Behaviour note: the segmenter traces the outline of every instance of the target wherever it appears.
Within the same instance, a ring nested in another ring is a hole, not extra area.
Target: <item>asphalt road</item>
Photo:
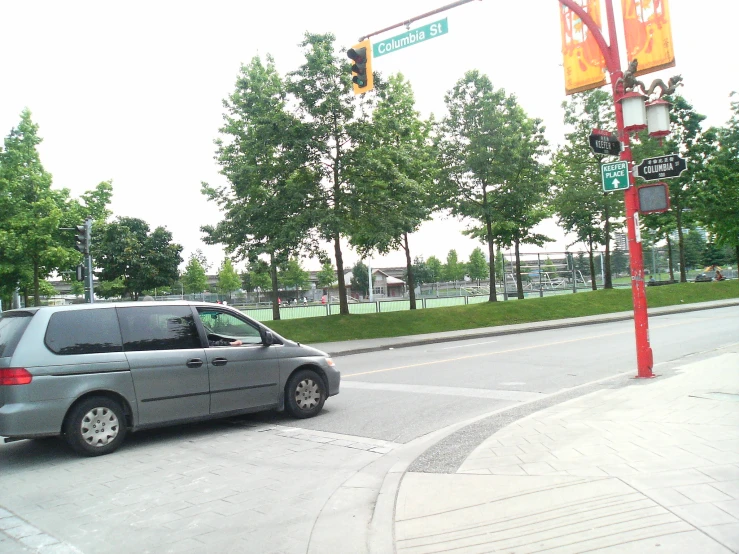
[[[342,389],[339,395],[328,400],[321,416],[310,420],[288,423],[293,426],[404,443],[432,431],[469,418],[576,386],[625,373],[637,374],[633,322],[626,321],[521,334],[379,351],[337,358],[336,362],[342,371]],[[691,354],[712,350],[739,340],[739,306],[719,309],[664,316],[650,320],[650,334],[655,363],[654,373],[659,373],[659,366]],[[282,416],[255,416],[264,421],[280,422]]]
[[[591,391],[595,387],[624,383],[636,372],[633,325],[630,321],[609,323],[380,351],[335,358],[343,374],[341,394],[328,400],[319,417],[298,421],[283,414],[266,413],[133,433],[116,453],[98,458],[78,458],[57,439],[0,444],[0,552],[16,554],[34,552],[118,553],[123,552],[247,552],[304,554],[309,543],[314,553],[340,551],[321,541],[337,536],[334,516],[353,508],[367,513],[342,522],[345,534],[358,537],[373,509],[385,473],[403,455],[419,461],[417,471],[444,472],[489,435],[500,421],[485,418],[465,427],[429,448],[426,439],[405,445],[417,437],[508,406],[503,425],[538,406]],[[650,320],[657,374],[661,364],[739,342],[739,306],[658,317]],[[597,382],[621,374],[621,379]]]

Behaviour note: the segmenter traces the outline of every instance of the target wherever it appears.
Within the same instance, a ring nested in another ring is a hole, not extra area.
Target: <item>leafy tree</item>
[[[335,271],[330,261],[325,261],[322,265],[321,270],[317,274],[317,286],[322,289],[328,288],[332,286],[337,280]]]
[[[112,298],[120,298],[126,293],[126,286],[123,277],[119,277],[111,281],[99,281],[95,289],[95,295],[99,297],[107,299]]]
[[[384,253],[400,248],[405,252],[410,309],[416,309],[414,274],[409,243],[409,234],[417,231],[423,221],[429,218],[433,207],[432,188],[436,165],[432,146],[429,141],[431,125],[422,121],[414,106],[414,98],[410,84],[399,74],[391,76],[387,83],[377,85],[379,101],[372,114],[373,119],[355,151],[350,154],[360,169],[352,178],[355,188],[352,198],[352,228],[350,241],[363,255],[375,250]]]
[[[309,278],[310,276],[309,272],[303,269],[298,258],[291,258],[284,266],[279,276],[279,280],[284,286],[293,288],[296,290],[300,290],[306,288],[310,282]]]
[[[628,254],[617,246],[613,249],[611,263],[612,261],[612,269],[615,274],[620,274],[627,273],[629,269],[629,263]]]
[[[444,267],[444,278],[448,281],[459,281],[463,280],[466,273],[466,269],[465,264],[459,262],[457,253],[455,249],[451,249],[447,255],[446,263]]]
[[[225,258],[218,273],[218,289],[220,293],[224,293],[228,295],[230,301],[232,292],[238,290],[242,284],[241,279],[235,270],[231,261],[229,258]]]
[[[304,49],[305,63],[296,71],[290,74],[288,88],[297,100],[298,112],[307,131],[308,165],[318,189],[313,198],[310,210],[321,238],[333,243],[339,292],[340,314],[349,315],[341,240],[342,236],[348,233],[352,225],[351,211],[354,177],[358,172],[352,170],[352,164],[358,161],[350,156],[362,134],[368,132],[360,123],[366,98],[355,99],[351,86],[348,57],[336,55],[334,43],[336,38],[331,34],[306,34],[300,46]]]
[[[369,295],[369,278],[368,267],[360,261],[352,267],[352,275],[350,283],[353,290],[366,297]]]
[[[217,140],[217,160],[229,185],[215,188],[203,182],[202,192],[224,212],[224,218],[215,226],[202,226],[207,244],[224,244],[227,253],[236,259],[253,261],[263,253],[268,257],[273,290],[278,290],[277,268],[302,250],[313,246],[310,230],[313,225],[311,202],[316,196],[316,177],[307,164],[310,160],[307,145],[309,127],[301,123],[288,109],[286,87],[269,56],[265,65],[259,57],[254,57],[249,64],[241,68],[234,91],[224,102],[224,124],[220,131],[222,137]],[[273,319],[280,319],[278,299],[273,295]]]
[[[178,267],[182,260],[181,256],[182,246],[172,242],[172,234],[161,226],[151,232],[148,224],[140,219],[119,216],[116,220],[101,227],[99,242],[93,245],[93,256],[96,262],[96,267],[102,268],[97,275],[103,281],[113,281],[118,278],[123,278],[124,293],[136,300],[142,291],[151,290],[157,287],[170,285],[179,278]]]
[[[190,257],[184,271],[180,277],[184,291],[189,294],[203,292],[208,287],[208,281],[205,269],[203,265],[204,258],[193,252]]]
[[[533,227],[548,215],[543,203],[547,186],[546,171],[541,161],[546,145],[540,120],[528,118],[513,96],[494,89],[488,77],[476,71],[469,71],[444,98],[448,113],[440,124],[438,145],[442,167],[441,180],[442,197],[446,206],[453,214],[473,220],[475,224],[467,233],[486,242],[491,263],[491,288],[489,300],[495,302],[494,244],[496,240],[505,245],[516,245],[519,293],[522,297],[518,245],[523,243],[539,244],[548,238],[532,232]]]
[[[84,292],[85,286],[83,282],[77,281],[76,280],[71,282],[70,288],[70,292],[76,296],[77,297],[78,297],[84,294]]]
[[[684,239],[684,256],[687,269],[695,268],[702,263],[702,259],[706,246],[706,241],[701,233],[694,229],[690,229]]]
[[[424,282],[432,283],[441,281],[443,278],[443,266],[440,260],[435,256],[430,256],[425,263],[428,273],[428,280]]]
[[[413,277],[414,275],[414,285],[419,287],[424,284],[434,282],[428,263],[420,256],[414,258],[412,269]],[[407,268],[404,277],[407,284],[409,281]]]
[[[696,201],[695,210],[697,216],[716,238],[717,244],[733,247],[735,259],[739,260],[739,177],[739,115],[739,101],[734,99],[731,103],[732,116],[726,126],[706,133],[706,139],[711,141],[714,150],[708,157],[708,161],[699,173],[700,185],[695,191]]]
[[[488,277],[490,273],[490,269],[483,252],[481,248],[477,247],[471,252],[468,267],[469,277],[479,281]]]
[[[269,265],[264,260],[259,259],[249,262],[247,269],[243,276],[244,288],[249,291],[253,291],[256,290],[257,292],[273,290],[272,289],[271,271]]]
[[[69,252],[63,245],[60,228],[68,190],[53,191],[51,187],[52,177],[43,169],[37,149],[42,140],[38,135],[38,125],[32,122],[30,110],[23,109],[18,127],[12,129],[4,141],[4,148],[0,153],[0,296],[9,297],[17,287],[23,290],[26,297],[32,292],[35,306],[40,304],[41,282],[52,272],[66,266]]]
[[[572,130],[565,135],[566,142],[555,154],[553,166],[555,192],[552,205],[559,224],[564,230],[575,235],[587,248],[591,276],[595,274],[594,251],[598,245],[604,245],[606,274],[604,288],[612,288],[610,265],[611,244],[613,225],[612,218],[620,216],[623,210],[623,197],[617,193],[602,192],[600,165],[604,160],[605,156],[594,154],[589,147],[588,137],[593,128],[602,129],[615,128],[612,96],[603,90],[594,90],[573,95],[563,106],[565,111],[564,122]],[[597,290],[596,279],[591,279],[592,290]]]

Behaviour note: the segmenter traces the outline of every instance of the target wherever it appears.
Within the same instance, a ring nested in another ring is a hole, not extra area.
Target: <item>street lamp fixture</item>
[[[638,132],[647,128],[647,119],[646,104],[647,96],[638,92],[632,91],[624,94],[619,101],[621,104],[623,111],[624,126],[623,129],[628,133]]]
[[[648,134],[652,137],[662,139],[670,134],[670,115],[671,103],[665,100],[658,99],[651,102],[646,105],[646,113],[648,128]]]

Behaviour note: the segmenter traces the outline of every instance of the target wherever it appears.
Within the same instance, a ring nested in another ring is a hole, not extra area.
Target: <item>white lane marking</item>
[[[447,350],[459,348],[468,348],[468,347],[481,345],[492,344],[499,342],[497,341],[489,341],[487,342],[475,343],[456,346],[442,348],[441,350]]]
[[[501,386],[522,386],[527,384],[524,382],[503,382],[498,384]]]
[[[396,392],[453,396],[524,402],[541,398],[547,395],[542,393],[522,391],[486,389],[439,386],[397,384],[354,381],[342,381],[342,388],[370,390],[379,390]]]

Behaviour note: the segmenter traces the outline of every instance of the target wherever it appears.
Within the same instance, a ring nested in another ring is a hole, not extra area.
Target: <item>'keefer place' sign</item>
[[[637,167],[637,175],[646,181],[650,181],[678,177],[681,173],[687,169],[686,160],[674,153],[669,155],[644,159]]]

